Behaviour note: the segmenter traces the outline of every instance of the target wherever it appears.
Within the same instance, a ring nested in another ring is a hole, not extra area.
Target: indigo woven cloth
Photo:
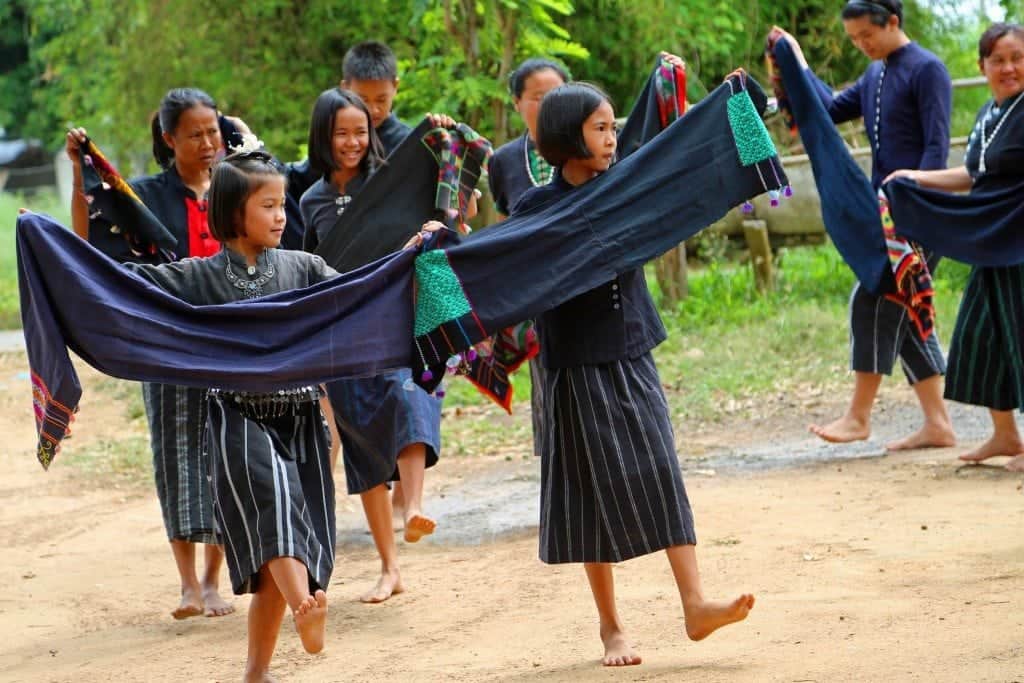
[[[425,252],[416,259],[417,296],[416,331],[420,365],[429,368],[442,367],[449,358],[500,329],[530,319],[655,258],[725,215],[730,209],[761,193],[782,190],[789,185],[754,101],[765,102],[763,91],[750,77],[733,76],[647,144],[599,176],[569,193],[465,238],[460,245]]]
[[[823,222],[837,249],[865,289],[877,297],[894,291],[896,287],[880,217],[878,197],[868,178],[853,159],[820,100],[808,74],[800,65],[787,40],[777,40],[769,47],[784,87],[787,103],[800,135],[811,164],[820,199]],[[902,227],[900,217],[894,213],[897,225]]]
[[[890,200],[890,208],[899,231],[903,236],[918,242],[939,254],[971,265],[985,267],[1004,267],[1024,263],[1024,181],[1012,186],[990,191],[960,195],[922,188],[905,178],[885,184],[884,189]]]
[[[21,313],[31,374],[39,440],[37,455],[44,467],[48,466],[76,411],[82,391],[68,352],[72,351],[100,372],[123,379],[249,392],[275,391],[409,367],[412,359],[412,251],[399,252],[379,262],[309,288],[284,292],[257,300],[222,305],[192,306],[170,295],[121,266],[48,217],[30,213],[18,217],[16,236]]]

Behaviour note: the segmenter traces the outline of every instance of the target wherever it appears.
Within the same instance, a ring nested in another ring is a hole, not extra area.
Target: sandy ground
[[[708,596],[730,597],[743,590],[757,593],[757,604],[749,619],[696,644],[686,640],[679,601],[662,553],[617,566],[620,611],[645,660],[641,666],[616,671],[602,670],[595,612],[579,566],[548,567],[538,562],[532,519],[520,520],[524,531],[480,544],[439,539],[400,548],[407,592],[380,606],[361,605],[354,599],[373,580],[377,566],[353,500],[339,504],[340,557],[331,588],[327,651],[317,656],[305,656],[288,621],[279,643],[275,674],[284,681],[612,681],[1024,681],[1024,495],[1021,478],[994,467],[957,468],[954,448],[946,450],[803,464],[798,468],[712,472],[697,464],[686,477],[697,520],[700,562]],[[246,597],[233,600],[240,612],[222,619],[171,620],[177,584],[154,493],[146,483],[110,484],[58,460],[50,472],[42,472],[32,455],[33,429],[23,354],[0,354],[0,583],[0,681],[238,681],[245,655]],[[517,497],[536,497],[534,458],[449,458],[429,474],[432,500],[518,481]],[[85,405],[68,452],[119,433],[123,408],[108,401]],[[748,425],[726,424],[706,442],[766,438]],[[806,439],[799,431],[807,417],[801,413],[770,432],[773,443]],[[473,528],[472,514],[440,519]],[[84,372],[87,390],[97,375]]]

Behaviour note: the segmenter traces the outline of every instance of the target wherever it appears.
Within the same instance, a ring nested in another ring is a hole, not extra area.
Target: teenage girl
[[[404,484],[404,540],[413,543],[434,532],[435,522],[422,513],[422,495],[425,469],[436,464],[440,450],[441,401],[411,383],[411,369],[407,368],[371,377],[338,381],[326,387],[342,447],[348,493],[360,495],[370,531],[381,560],[381,574],[374,586],[359,597],[365,603],[379,603],[404,590],[398,566],[392,506],[388,482],[398,480]],[[383,162],[383,153],[366,104],[354,93],[337,87],[322,92],[313,107],[308,146],[310,165],[321,177],[302,197],[300,203],[309,249],[326,237],[373,170]],[[453,125],[448,117],[437,117],[435,123]]]
[[[543,402],[546,407],[544,442],[540,444],[542,464],[540,559],[547,563],[583,562],[599,615],[605,666],[640,664],[641,658],[628,641],[615,603],[612,564],[660,550],[665,550],[683,606],[687,635],[698,641],[724,625],[745,619],[754,602],[754,596],[746,593],[730,601],[717,602],[704,599],[697,567],[693,518],[675,450],[670,414],[651,352],[667,336],[648,291],[642,268],[637,268],[540,316],[537,320],[544,371]],[[574,83],[551,90],[542,101],[537,123],[537,149],[555,169],[551,184],[528,191],[513,209],[513,215],[569,193],[607,170],[616,158],[615,115],[608,97],[593,85]]]

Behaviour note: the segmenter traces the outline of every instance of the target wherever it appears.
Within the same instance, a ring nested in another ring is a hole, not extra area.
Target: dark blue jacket
[[[540,359],[543,366],[549,369],[598,364],[637,357],[649,351],[666,339],[667,334],[649,293],[642,266],[628,271],[608,282],[574,298],[541,315],[537,320],[541,349]],[[574,190],[557,169],[549,185],[529,189],[512,209],[513,215],[547,203]]]

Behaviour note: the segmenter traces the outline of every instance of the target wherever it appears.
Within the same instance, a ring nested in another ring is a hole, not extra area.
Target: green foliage
[[[15,248],[15,226],[19,208],[24,207],[42,213],[47,213],[66,225],[70,222],[68,208],[62,204],[55,194],[39,194],[29,197],[0,192],[0,330],[21,328],[20,303],[17,278],[17,262]]]

